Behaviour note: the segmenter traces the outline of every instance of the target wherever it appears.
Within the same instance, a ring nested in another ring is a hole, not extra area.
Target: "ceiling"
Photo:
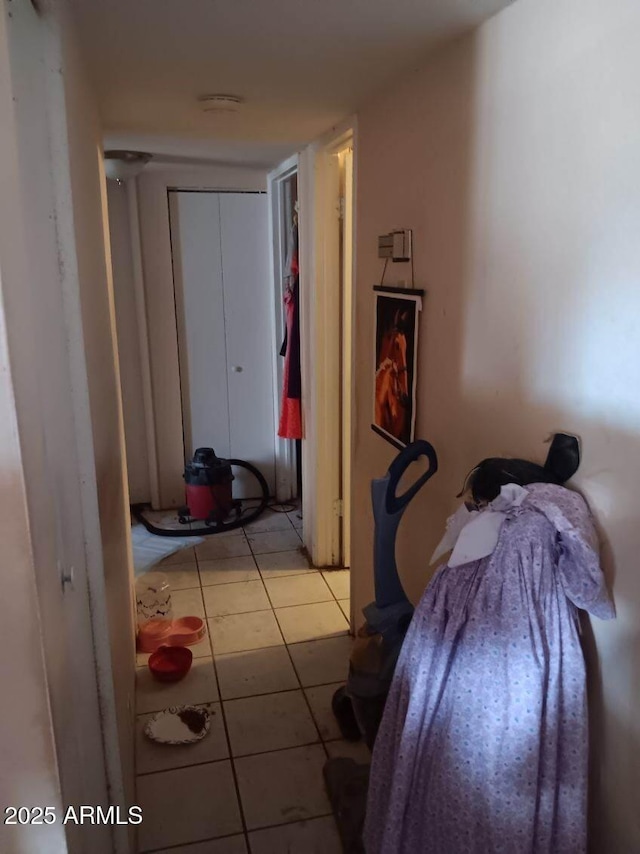
[[[477,25],[513,0],[74,0],[82,41],[98,96],[108,147],[136,148],[175,157],[272,165],[333,126],[406,71],[419,65],[430,48]],[[209,93],[235,94],[246,100],[239,114],[208,115],[200,109],[196,97]]]

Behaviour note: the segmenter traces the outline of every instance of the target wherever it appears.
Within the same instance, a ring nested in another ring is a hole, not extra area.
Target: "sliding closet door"
[[[182,397],[185,456],[189,458],[197,447],[210,446],[222,457],[230,457],[230,431],[227,384],[227,370],[220,228],[219,194],[194,192],[170,192],[171,234]]]
[[[275,491],[275,447],[273,401],[272,346],[272,294],[269,272],[268,231],[268,203],[266,194],[245,193],[241,194],[220,194],[220,212],[227,351],[231,456],[255,462],[267,479],[273,495]]]
[[[171,230],[180,361],[185,452],[188,458],[198,446],[212,446],[220,456],[244,459],[256,465],[264,474],[273,493],[275,480],[275,447],[272,382],[271,303],[269,271],[267,200],[263,193],[170,192]],[[238,480],[234,485],[234,493],[238,498],[257,494],[255,481],[236,472]]]

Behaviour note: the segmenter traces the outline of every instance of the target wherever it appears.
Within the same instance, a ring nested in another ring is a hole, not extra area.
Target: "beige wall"
[[[65,85],[72,197],[81,309],[100,520],[105,585],[122,766],[128,803],[134,803],[134,758],[133,737],[135,658],[134,611],[129,509],[123,426],[107,221],[106,188],[102,166],[101,129],[95,103],[82,60],[77,48],[70,19],[63,30],[63,77]]]
[[[68,115],[65,88],[70,92],[78,66],[72,61],[73,45],[60,43],[60,26],[66,31],[62,4],[39,15],[30,3],[19,3],[0,11],[0,174],[0,273],[3,311],[0,337],[2,436],[2,586],[4,607],[0,630],[3,695],[0,752],[2,804],[107,804],[110,797],[121,803],[118,743],[111,732],[112,694],[107,628],[99,636],[103,611],[102,543],[90,528],[98,526],[93,443],[84,407],[86,387],[82,323],[77,312],[78,287],[73,219],[86,217],[89,210],[70,194],[67,130],[85,124],[76,107]],[[86,850],[83,828],[52,826],[1,827],[2,852]],[[114,851],[112,828],[93,828],[90,845],[95,852]],[[82,287],[100,285],[95,276]],[[73,156],[81,159],[82,152],[74,147]]]
[[[603,684],[592,688],[594,781],[601,779],[602,801],[593,814],[601,851],[624,853],[640,849],[637,797],[640,786],[640,586],[636,507],[640,444],[640,337],[638,330],[640,311],[640,51],[640,5],[634,0],[520,0],[472,35],[442,50],[421,70],[359,113],[357,152],[357,304],[353,572],[357,610],[371,598],[372,520],[368,484],[393,458],[394,450],[371,431],[373,283],[380,279],[381,265],[376,256],[376,236],[398,227],[414,228],[416,280],[427,292],[420,333],[417,437],[429,438],[439,453],[441,470],[409,508],[399,535],[398,560],[408,592],[416,601],[431,576],[428,561],[468,470],[484,456],[512,454],[542,460],[547,452],[541,441],[556,428],[576,432],[583,440],[583,461],[575,483],[589,499],[602,531],[604,565],[615,592],[618,621],[593,624]],[[394,268],[390,279],[407,273]]]
[[[130,499],[133,504],[151,501],[147,440],[144,405],[144,394],[134,276],[127,186],[109,179],[107,186],[110,237],[118,347],[127,460],[128,479]]]
[[[21,193],[18,170],[17,122],[10,113],[14,92],[11,77],[11,38],[4,13],[0,13],[0,103],[4,118],[0,125],[0,222],[0,411],[0,540],[2,547],[0,573],[3,607],[0,622],[0,683],[3,687],[0,706],[0,801],[3,809],[10,804],[35,806],[47,803],[59,810],[62,803],[42,641],[39,629],[39,611],[32,539],[29,524],[23,466],[18,430],[16,394],[9,358],[6,324],[8,293],[23,289],[26,278],[26,258],[21,246],[14,252],[22,236],[16,203]],[[64,828],[39,826],[9,827],[3,821],[0,825],[0,850],[9,854],[23,854],[41,850],[57,854],[66,851]]]
[[[4,606],[0,626],[0,680],[3,686],[3,699],[0,705],[0,732],[2,736],[0,747],[0,801],[3,811],[9,804],[30,806],[51,805],[61,814],[62,802],[41,637],[37,630],[39,605],[36,590],[36,580],[15,408],[14,391],[9,370],[4,311],[4,306],[0,306],[0,469],[0,540],[2,544],[2,567],[0,574]],[[27,854],[32,851],[62,852],[67,850],[64,829],[60,824],[52,828],[42,826],[8,827],[3,820],[0,824],[0,849],[11,854]],[[0,289],[4,287],[5,266],[0,259]],[[0,256],[4,247],[0,241]]]

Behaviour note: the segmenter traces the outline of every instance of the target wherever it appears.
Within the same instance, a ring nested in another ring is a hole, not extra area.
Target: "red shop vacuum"
[[[179,510],[179,520],[184,523],[188,521],[199,520],[211,525],[217,525],[225,520],[240,505],[240,501],[234,501],[232,493],[233,472],[230,461],[217,457],[213,448],[197,448],[192,460],[187,463],[184,473],[186,488],[186,506]]]
[[[224,459],[217,456],[213,448],[201,447],[196,450],[192,459],[185,465],[184,476],[186,491],[186,505],[178,510],[177,517],[184,529],[163,528],[153,524],[144,513],[149,509],[148,505],[134,505],[131,509],[135,516],[151,533],[178,537],[211,535],[243,526],[258,518],[268,505],[269,489],[265,478],[257,468],[248,462],[236,459]],[[251,473],[259,485],[261,494],[259,498],[237,499],[233,497],[234,467],[242,468]]]

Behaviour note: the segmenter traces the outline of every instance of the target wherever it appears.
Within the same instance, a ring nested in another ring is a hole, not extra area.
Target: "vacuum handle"
[[[387,512],[393,514],[404,508],[431,477],[437,472],[438,464],[436,452],[432,445],[425,440],[417,440],[405,448],[394,460],[388,470],[389,478],[386,501]],[[411,463],[416,462],[421,456],[427,456],[429,463],[429,468],[420,478],[399,497],[396,493],[396,488],[402,476]]]

